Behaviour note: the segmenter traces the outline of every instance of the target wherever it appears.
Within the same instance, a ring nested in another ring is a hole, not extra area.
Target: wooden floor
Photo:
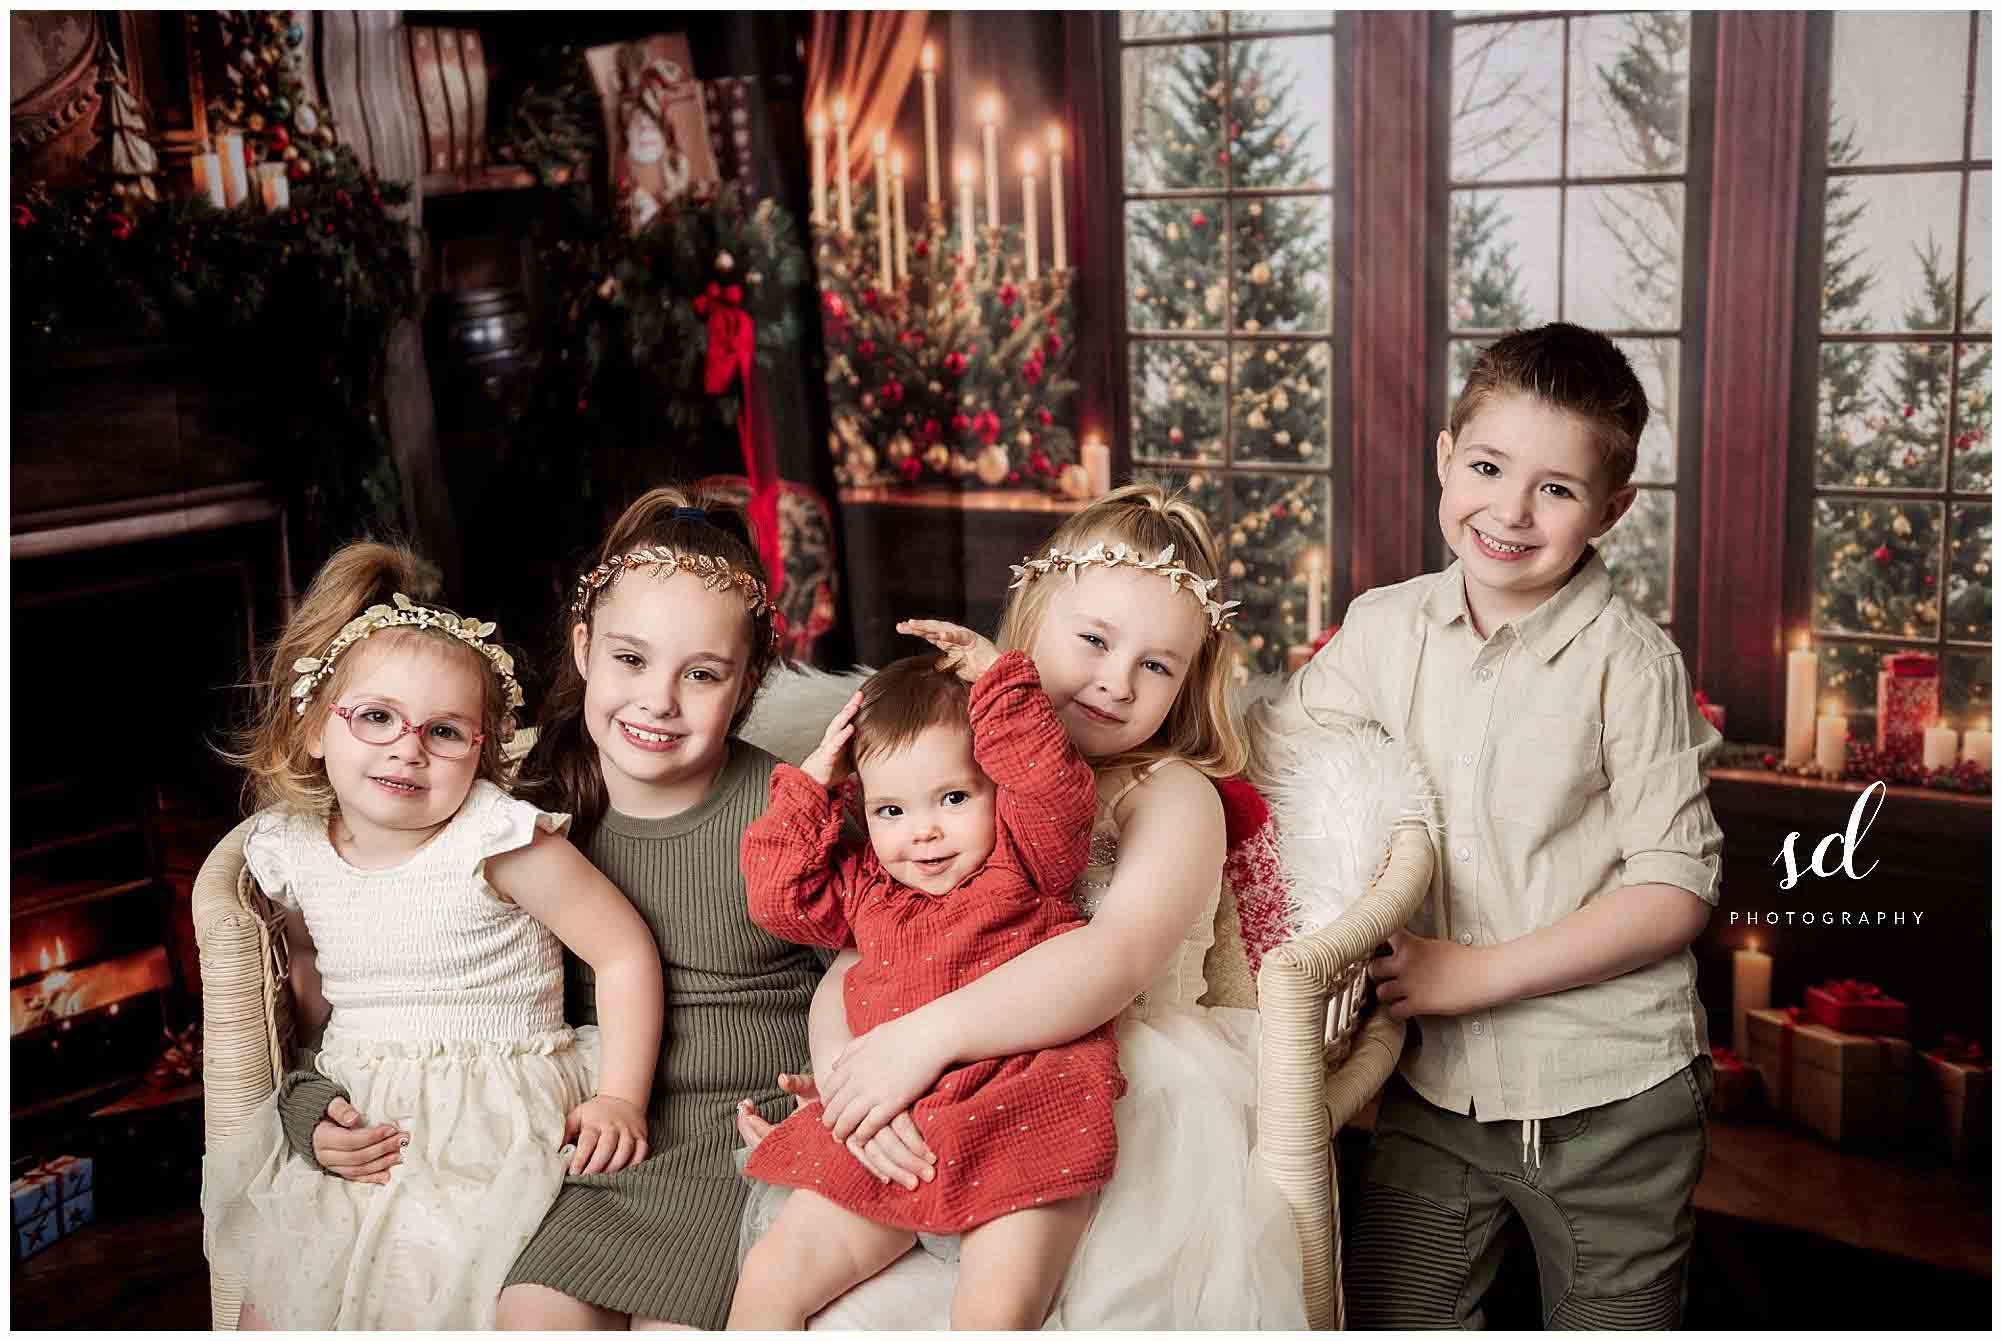
[[[1698,1224],[1686,1325],[1692,1328],[1987,1328],[1991,1325],[1990,1186],[1988,1177],[1926,1162],[1884,1160],[1841,1154],[1809,1136],[1777,1125],[1714,1121],[1709,1165],[1696,1195]],[[210,1322],[199,1210],[190,1207],[100,1222],[12,1269],[12,1323],[15,1329],[204,1330]],[[1489,1302],[1489,1325],[1534,1327],[1539,1317],[1534,1269],[1523,1234]],[[1368,1140],[1367,1126],[1345,1129],[1340,1146],[1345,1220],[1356,1206],[1356,1173]]]

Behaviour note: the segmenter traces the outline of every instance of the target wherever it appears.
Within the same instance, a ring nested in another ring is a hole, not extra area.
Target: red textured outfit
[[[743,834],[741,853],[752,919],[773,934],[798,943],[858,949],[860,960],[847,975],[844,992],[848,1022],[855,1036],[952,991],[1046,938],[1084,925],[1069,895],[1086,862],[1096,799],[1096,777],[1069,740],[1026,653],[1010,652],[997,659],[971,690],[974,759],[996,786],[996,843],[989,860],[945,895],[934,896],[892,879],[867,844],[843,843],[840,809],[825,789],[797,768],[781,764],[772,774],[770,809]],[[878,1181],[821,1123],[821,1105],[807,1104],[772,1131],[751,1155],[745,1172],[770,1184],[807,1188],[875,1222],[931,1233],[957,1233],[1012,1211],[1090,1193],[1111,1179],[1117,1152],[1112,1103],[1126,1090],[1110,1022],[1067,1045],[953,1068],[909,1112],[938,1161],[936,1178],[912,1190]]]

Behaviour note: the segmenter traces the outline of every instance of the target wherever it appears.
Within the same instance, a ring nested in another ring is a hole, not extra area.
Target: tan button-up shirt
[[[1587,902],[1635,884],[1670,883],[1716,906],[1722,837],[1706,798],[1703,765],[1722,740],[1695,709],[1681,654],[1658,626],[1614,593],[1610,571],[1593,551],[1569,583],[1534,611],[1479,637],[1468,614],[1461,565],[1361,595],[1352,602],[1341,630],[1263,714],[1267,729],[1310,732],[1345,715],[1376,721],[1412,746],[1439,793],[1443,822],[1433,899],[1409,924],[1412,932],[1472,946],[1502,944],[1557,922]],[[1550,1118],[1637,1094],[1677,1071],[1710,1046],[1693,955],[1687,949],[1611,980],[1453,1017],[1420,1017],[1421,1046],[1407,1053],[1402,1071],[1415,1089],[1436,1105],[1485,1120]]]

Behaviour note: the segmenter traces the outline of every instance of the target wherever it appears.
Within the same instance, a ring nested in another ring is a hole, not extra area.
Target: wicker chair
[[[1336,922],[1266,953],[1255,992],[1250,988],[1234,900],[1222,901],[1211,958],[1211,1004],[1258,1008],[1262,1017],[1257,1130],[1263,1164],[1291,1208],[1304,1251],[1307,1324],[1318,1331],[1341,1325],[1343,1315],[1333,1135],[1381,1088],[1402,1051],[1406,1027],[1377,1012],[1362,1012],[1364,971],[1374,948],[1414,913],[1430,886],[1436,854],[1424,828],[1397,829],[1370,893]],[[248,819],[217,844],[197,876],[192,903],[203,985],[205,1138],[210,1145],[239,1129],[276,1087],[295,1042],[281,914],[252,882],[241,855]],[[211,1271],[211,1294],[214,1328],[235,1330],[243,1284]],[[755,718],[745,734],[762,745]]]

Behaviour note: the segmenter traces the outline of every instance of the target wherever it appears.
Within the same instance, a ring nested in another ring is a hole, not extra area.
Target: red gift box
[[[1922,748],[1923,733],[1938,722],[1940,714],[1940,677],[1938,657],[1926,654],[1902,653],[1884,655],[1877,685],[1876,748],[1880,751],[1899,747]]]
[[[1932,1081],[1934,1128],[1943,1146],[1955,1161],[1986,1158],[1990,1139],[1992,1102],[1992,1072],[1989,1060],[1981,1045],[1950,1034],[1941,1045],[1923,1054]]]
[[[1907,1041],[1892,1037],[1868,1037],[1834,1030],[1802,1017],[1798,1008],[1750,1010],[1746,1014],[1752,1066],[1761,1073],[1764,1090],[1776,1114],[1802,1123],[1838,1145],[1896,1149],[1909,1138],[1908,1111],[1912,1049]]]
[[[1833,980],[1807,990],[1805,998],[1806,1011],[1815,1022],[1844,1033],[1904,1038],[1908,1036],[1908,1012],[1905,1004],[1886,995],[1874,984],[1853,979]]]
[[[1710,1110],[1713,1116],[1728,1117],[1745,1108],[1759,1088],[1759,1073],[1727,1047],[1717,1046],[1712,1048],[1713,1064],[1713,1092]]]

